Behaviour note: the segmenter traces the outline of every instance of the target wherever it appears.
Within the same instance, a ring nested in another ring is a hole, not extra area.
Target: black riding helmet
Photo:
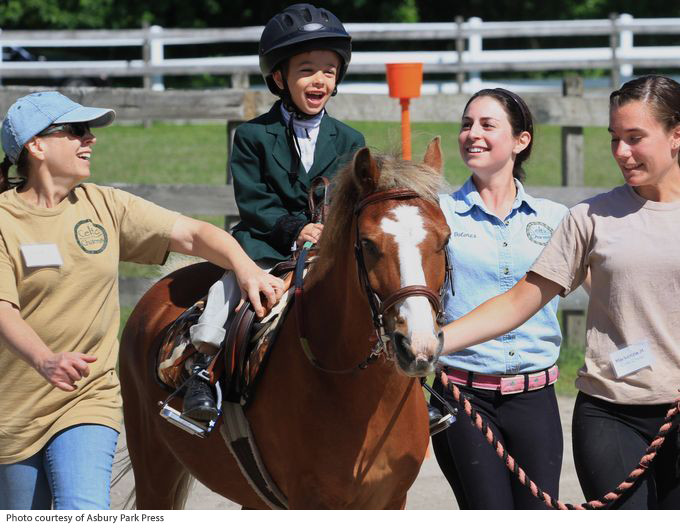
[[[270,19],[266,25],[261,36],[259,46],[259,58],[260,68],[270,91],[276,95],[283,95],[274,81],[273,74],[280,66],[283,61],[299,53],[321,49],[334,50],[341,58],[342,63],[338,72],[336,84],[340,83],[344,76],[351,58],[351,38],[338,18],[329,11],[323,8],[318,8],[310,4],[295,4],[288,7]]]

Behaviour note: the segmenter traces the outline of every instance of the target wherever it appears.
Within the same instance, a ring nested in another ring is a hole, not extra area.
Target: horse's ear
[[[428,145],[424,157],[424,163],[433,169],[438,173],[442,173],[443,163],[443,159],[441,149],[441,141],[439,136],[436,136]]]
[[[379,171],[375,160],[371,155],[368,147],[364,147],[355,154],[353,161],[353,171],[364,194],[372,193],[376,189],[379,176]]]

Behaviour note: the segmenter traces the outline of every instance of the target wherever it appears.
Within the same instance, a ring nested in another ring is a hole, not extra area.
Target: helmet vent
[[[289,27],[291,27],[295,24],[293,19],[289,14],[288,16],[287,14],[282,17],[283,19],[284,24]]]
[[[303,17],[306,22],[311,22],[312,20],[312,16],[310,10],[307,8],[306,8],[301,11]]]
[[[328,14],[328,12],[322,9],[319,10],[322,20],[325,22],[329,22],[330,20]]]

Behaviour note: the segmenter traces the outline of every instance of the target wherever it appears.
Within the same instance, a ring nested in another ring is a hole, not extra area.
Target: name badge
[[[56,244],[28,244],[26,245],[21,245],[20,248],[26,267],[30,268],[47,267],[60,267],[64,264]]]
[[[647,341],[643,341],[618,350],[610,354],[610,359],[616,378],[621,378],[642,369],[646,367],[651,367],[652,361],[652,357],[649,349],[649,345]]]

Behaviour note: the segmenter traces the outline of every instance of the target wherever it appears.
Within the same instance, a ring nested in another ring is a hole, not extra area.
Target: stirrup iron
[[[191,434],[204,438],[213,430],[222,413],[222,393],[219,381],[216,381],[214,385],[217,397],[216,401],[216,405],[218,412],[217,418],[208,422],[207,424],[195,421],[188,417],[169,405],[170,400],[174,398],[195,375],[209,383],[209,374],[204,368],[195,372],[164,401],[157,404],[161,407],[160,415],[170,423]]]

